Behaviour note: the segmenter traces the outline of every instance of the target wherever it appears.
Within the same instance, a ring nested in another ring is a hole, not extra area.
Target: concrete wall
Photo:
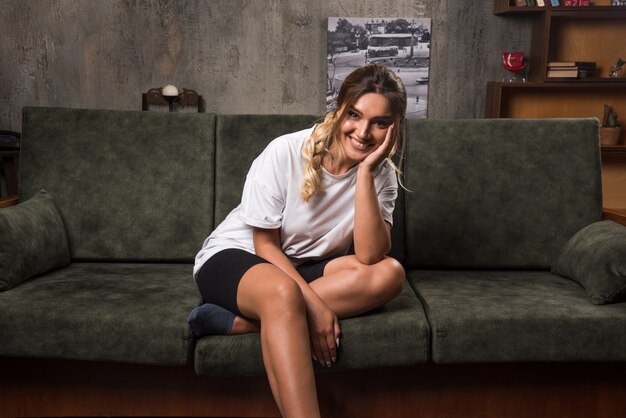
[[[170,83],[196,90],[206,98],[206,112],[233,113],[322,113],[324,109],[326,73],[326,17],[331,16],[376,17],[432,17],[432,36],[429,97],[429,118],[474,118],[483,116],[486,82],[503,77],[500,55],[503,50],[523,49],[529,52],[531,26],[530,17],[497,17],[492,14],[493,1],[471,2],[451,0],[103,0],[4,0],[0,4],[0,51],[0,129],[20,130],[21,109],[25,105],[36,105],[141,110],[141,92]]]

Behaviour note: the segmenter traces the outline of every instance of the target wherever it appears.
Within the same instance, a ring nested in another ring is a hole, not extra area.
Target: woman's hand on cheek
[[[382,161],[388,157],[390,153],[393,146],[394,126],[392,123],[387,129],[386,135],[384,140],[382,144],[375,149],[360,163],[360,167],[373,171]]]

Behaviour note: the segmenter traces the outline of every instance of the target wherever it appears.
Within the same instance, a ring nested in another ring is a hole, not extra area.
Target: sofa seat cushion
[[[385,306],[367,314],[352,318],[341,320],[342,336],[336,363],[329,369],[323,368],[316,364],[317,371],[331,371],[380,367],[413,365],[425,362],[429,359],[430,330],[421,304],[407,283],[399,296]],[[200,375],[217,376],[242,376],[261,375],[265,373],[262,361],[259,333],[236,336],[211,336],[202,338],[196,343],[195,358],[196,373]]]
[[[193,340],[186,322],[187,313],[201,301],[191,274],[191,265],[179,264],[152,264],[74,263],[65,268],[52,272],[0,294],[0,355],[22,357],[34,357],[109,361],[150,364],[181,365],[189,360]]]
[[[409,280],[423,302],[432,329],[433,347],[433,360],[437,363],[555,361],[626,361],[626,303],[599,306],[591,303],[582,287],[571,280],[554,275],[547,271],[451,271],[413,270],[408,272]]]

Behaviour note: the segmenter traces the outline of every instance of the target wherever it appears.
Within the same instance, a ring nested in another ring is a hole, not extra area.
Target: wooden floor
[[[614,364],[513,364],[441,365],[427,364],[415,367],[320,373],[316,377],[323,417],[430,418],[479,418],[518,418],[591,417],[614,418],[626,416],[626,364]],[[195,416],[224,417],[277,417],[278,413],[265,378],[204,378],[195,376],[191,367],[144,366],[101,363],[0,358],[0,416]]]

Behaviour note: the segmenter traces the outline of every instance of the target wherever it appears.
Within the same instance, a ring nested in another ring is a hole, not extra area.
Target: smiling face
[[[342,172],[359,163],[383,143],[388,129],[393,122],[393,117],[388,100],[380,93],[367,93],[359,97],[350,107],[341,109],[340,114],[343,119],[339,127],[338,135],[339,143],[343,148],[344,159],[343,164]]]

